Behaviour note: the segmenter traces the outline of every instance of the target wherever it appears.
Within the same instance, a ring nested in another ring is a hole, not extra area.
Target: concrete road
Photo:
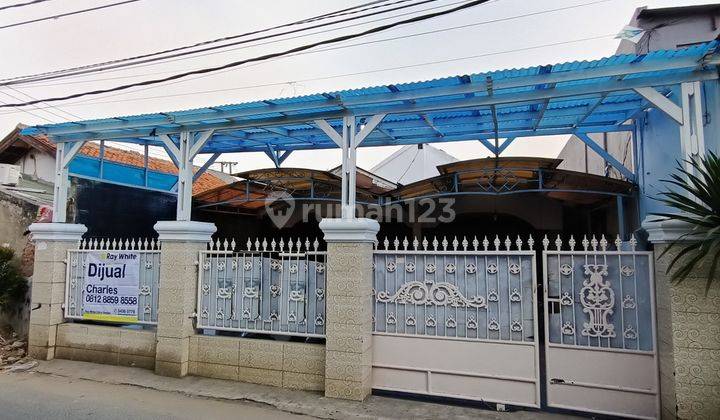
[[[151,419],[293,419],[311,418],[292,414],[254,403],[212,400],[187,396],[176,392],[167,392],[122,385],[116,385],[29,372],[13,374],[0,373],[0,419],[77,419],[81,418],[130,420]]]

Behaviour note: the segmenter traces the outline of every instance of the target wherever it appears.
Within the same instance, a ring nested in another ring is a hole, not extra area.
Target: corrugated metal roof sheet
[[[312,119],[323,118],[338,128],[343,112],[363,117],[378,113],[388,114],[378,129],[368,137],[363,146],[407,144],[465,140],[498,136],[559,134],[578,129],[603,129],[618,127],[648,104],[631,89],[607,88],[610,84],[624,82],[638,86],[646,81],[666,92],[680,80],[695,77],[704,57],[715,53],[718,43],[713,42],[677,50],[657,51],[641,55],[617,55],[596,60],[570,62],[386,85],[178,111],[104,119],[36,126],[25,130],[27,134],[46,133],[57,142],[85,134],[141,143],[160,144],[154,135],[163,131],[173,136],[181,129],[217,129],[211,140],[205,145],[203,152],[259,151],[270,145],[280,150],[330,148],[337,147],[324,133],[312,124]],[[269,124],[279,129],[267,130]]]

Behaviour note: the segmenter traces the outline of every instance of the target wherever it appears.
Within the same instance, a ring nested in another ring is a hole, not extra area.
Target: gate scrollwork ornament
[[[560,273],[564,276],[568,276],[573,273],[571,272],[573,271],[571,266],[568,264],[562,264],[560,267]]]
[[[623,276],[628,277],[632,276],[633,275],[635,271],[634,268],[630,267],[631,266],[623,265],[620,271]]]
[[[417,281],[412,281],[404,284],[392,295],[385,291],[378,292],[376,300],[381,303],[389,303],[440,306],[486,308],[485,297],[477,296],[468,298],[461,293],[457,286],[447,282],[427,284]]]
[[[566,335],[571,336],[575,335],[575,328],[573,324],[569,322],[565,322],[562,327],[561,330],[563,335]]]
[[[467,330],[476,330],[478,326],[477,323],[477,322],[474,317],[470,316],[466,323]]]
[[[633,327],[632,325],[627,325],[623,333],[624,338],[632,340],[635,340],[637,337],[637,333]]]
[[[588,322],[584,322],[581,334],[585,336],[603,338],[613,338],[616,336],[615,327],[609,320],[609,316],[613,314],[613,308],[615,300],[615,296],[609,280],[603,278],[608,275],[608,269],[607,265],[594,264],[588,264],[584,266],[584,274],[590,276],[583,283],[583,287],[580,292],[580,300],[583,307],[583,312],[588,314]]]
[[[427,263],[425,269],[426,273],[430,274],[435,273],[436,269],[436,265],[432,263]]]
[[[388,272],[394,272],[396,269],[396,263],[392,261],[391,261],[386,264],[386,268]]]
[[[500,327],[499,323],[498,322],[495,318],[492,318],[489,322],[487,328],[488,326],[488,330],[493,331],[499,331]]]
[[[489,291],[488,296],[488,301],[493,302],[498,302],[499,300],[498,292],[494,289],[493,289]]]
[[[509,266],[509,272],[514,275],[515,275],[519,274],[521,270],[519,265],[514,263],[511,263]]]
[[[635,309],[637,306],[636,302],[633,296],[629,295],[626,295],[623,300],[623,304],[622,305],[624,309]]]

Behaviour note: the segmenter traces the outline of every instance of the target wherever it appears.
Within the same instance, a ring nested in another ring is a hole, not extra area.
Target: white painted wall
[[[14,164],[20,166],[23,177],[31,179],[37,179],[49,182],[54,182],[55,159],[47,154],[34,151],[26,154]]]

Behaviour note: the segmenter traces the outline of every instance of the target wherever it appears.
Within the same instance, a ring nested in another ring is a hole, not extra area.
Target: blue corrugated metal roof
[[[343,115],[369,116],[375,114],[387,114],[379,128],[369,135],[362,146],[370,146],[454,141],[487,138],[571,133],[575,131],[596,132],[626,129],[627,120],[649,106],[632,87],[653,86],[665,92],[682,81],[717,79],[715,50],[719,43],[712,42],[679,50],[657,51],[640,55],[617,55],[591,61],[579,61],[387,85],[170,112],[119,117],[31,127],[24,130],[24,134],[46,134],[56,141],[79,139],[107,139],[160,145],[156,135],[167,134],[176,140],[178,131],[216,129],[215,134],[202,150],[206,153],[267,150],[268,144],[277,150],[314,149],[338,147],[311,121],[322,118],[338,128]]]

